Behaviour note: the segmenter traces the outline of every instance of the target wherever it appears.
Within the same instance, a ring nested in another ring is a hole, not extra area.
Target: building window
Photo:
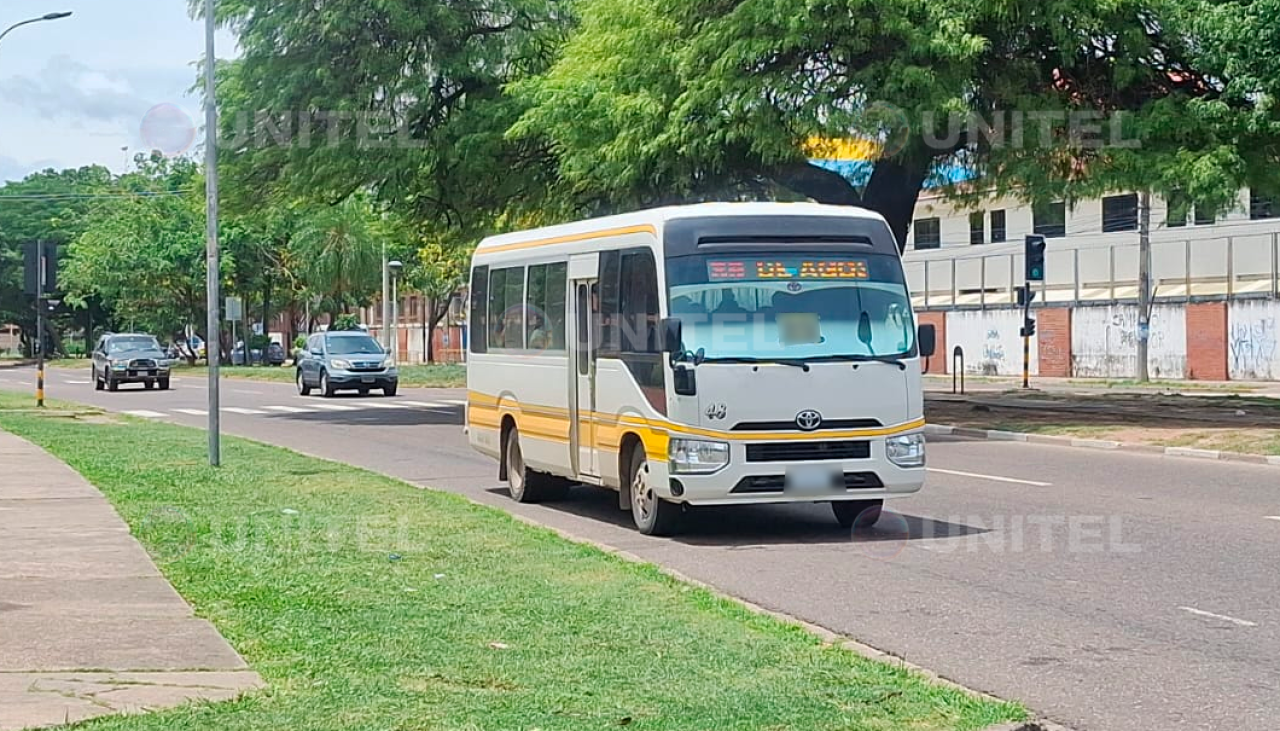
[[[1258,193],[1255,189],[1250,189],[1250,220],[1257,220],[1275,218],[1280,216],[1280,207],[1274,197]]]
[[[969,213],[970,245],[979,245],[985,243],[985,213],[980,211]]]
[[[486,353],[488,342],[485,334],[489,330],[486,326],[487,318],[488,288],[489,270],[487,266],[481,266],[473,269],[470,291],[471,300],[470,305],[470,346],[473,353]]]
[[[527,347],[532,350],[561,353],[565,351],[567,263],[558,263],[530,266],[526,305]]]
[[[489,317],[488,348],[520,349],[524,347],[524,279],[525,271],[523,267],[492,270],[490,275],[489,286],[488,311]]]
[[[1064,202],[1053,202],[1033,205],[1033,233],[1050,238],[1066,236],[1066,211]]]
[[[1190,200],[1185,194],[1178,192],[1171,192],[1167,199],[1167,204],[1166,227],[1186,227],[1191,211],[1192,205]]]
[[[923,249],[933,249],[941,247],[940,226],[940,218],[934,218],[916,219],[913,224],[914,236],[914,248],[918,250]]]
[[[1216,221],[1216,216],[1213,210],[1205,208],[1198,204],[1194,206],[1194,222],[1197,226],[1204,225],[1213,225]]]
[[[995,210],[990,212],[991,224],[991,242],[997,243],[1006,241],[1007,236],[1006,219],[1006,210]]]
[[[1102,231],[1107,233],[1138,230],[1138,197],[1136,193],[1129,194],[1105,197],[1102,200]]]

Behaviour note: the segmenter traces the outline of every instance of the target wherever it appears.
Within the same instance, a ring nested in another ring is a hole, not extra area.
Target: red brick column
[[[947,348],[946,327],[946,312],[929,311],[917,313],[918,324],[932,324],[936,331],[936,350],[934,355],[928,359],[924,372],[935,374],[947,374],[950,354]]]
[[[1228,311],[1226,302],[1188,303],[1186,311],[1187,357],[1187,378],[1198,380],[1228,380]]]
[[[1071,332],[1072,314],[1070,308],[1050,307],[1034,311],[1037,327],[1039,364],[1038,375],[1048,377],[1070,377],[1072,373]]]

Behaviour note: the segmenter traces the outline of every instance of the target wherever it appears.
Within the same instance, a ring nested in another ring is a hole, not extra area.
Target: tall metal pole
[[[1137,360],[1137,380],[1144,383],[1149,381],[1148,361],[1149,323],[1152,296],[1150,276],[1151,255],[1150,246],[1150,192],[1145,190],[1139,194],[1139,268]],[[1190,297],[1190,290],[1186,295]]]
[[[208,434],[208,456],[210,466],[220,466],[220,396],[219,392],[220,338],[220,273],[218,235],[217,121],[215,66],[215,31],[216,27],[215,0],[205,0],[206,39],[205,79],[206,143],[205,142],[207,235],[207,312]]]
[[[380,332],[384,347],[389,351],[391,347],[391,338],[389,332],[390,308],[390,276],[386,242],[384,240],[382,244],[381,261],[382,272],[381,323]]]
[[[37,239],[36,264],[37,268],[36,281],[36,336],[37,362],[37,408],[44,408],[44,386],[45,380],[44,323],[46,276],[45,248],[43,239]]]
[[[391,328],[389,332],[391,333],[392,345],[388,351],[397,362],[399,362],[398,341],[399,343],[399,312],[398,289],[398,272],[392,274],[392,292],[391,297],[392,307]]]

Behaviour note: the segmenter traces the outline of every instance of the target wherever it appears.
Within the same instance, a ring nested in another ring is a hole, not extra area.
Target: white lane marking
[[[927,471],[944,474],[981,479],[994,481],[1043,487],[1047,487],[1052,485],[1052,483],[991,475],[930,467]]]
[[[158,412],[146,410],[130,410],[122,412],[125,414],[137,417],[152,419],[161,418],[165,417],[165,414]]]
[[[358,406],[369,408],[386,409],[396,409],[401,410],[410,408],[409,406],[397,403],[379,402],[357,402]]]
[[[269,410],[284,413],[314,413],[311,409],[288,406],[266,406],[262,408]]]
[[[175,408],[177,409],[171,409],[175,412],[187,415],[196,416],[208,416],[207,410]]]
[[[232,392],[240,394],[251,395],[263,395],[263,392],[251,390],[235,389],[231,389]]]
[[[88,385],[92,383],[91,381],[87,380],[69,380],[65,383],[73,385]]]
[[[1280,516],[1264,516],[1265,519],[1271,520],[1280,521]]]
[[[231,413],[243,415],[264,415],[266,412],[260,410],[234,407],[223,407],[222,410]]]
[[[430,409],[447,408],[448,404],[433,402],[426,402],[408,400],[399,402],[411,406]]]
[[[332,411],[351,411],[358,410],[357,407],[339,404],[329,404],[318,403],[313,404],[314,408]]]
[[[1257,626],[1255,622],[1250,621],[1205,611],[1190,607],[1184,606],[1177,607],[1189,613],[1200,616],[1219,620],[1245,627],[1252,627]]]

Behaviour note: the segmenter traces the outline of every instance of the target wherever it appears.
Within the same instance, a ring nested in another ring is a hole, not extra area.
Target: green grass
[[[466,382],[466,371],[464,365],[403,365],[399,367],[400,385],[406,387],[447,388],[464,387]],[[293,383],[296,371],[291,367],[266,367],[224,366],[219,369],[221,374],[228,378]],[[177,375],[203,376],[207,372],[204,366],[190,367],[181,364],[176,370]]]
[[[224,468],[205,467],[205,437],[199,430],[132,420],[94,424],[15,411],[16,398],[0,393],[0,425],[50,449],[104,491],[174,585],[200,615],[212,621],[270,686],[233,702],[189,706],[145,716],[107,718],[83,725],[95,730],[405,729],[462,730],[699,729],[819,730],[975,729],[1026,716],[1021,706],[976,698],[906,671],[823,643],[801,630],[667,577],[651,566],[632,564],[452,495],[423,490],[361,470],[234,438],[224,439]]]

